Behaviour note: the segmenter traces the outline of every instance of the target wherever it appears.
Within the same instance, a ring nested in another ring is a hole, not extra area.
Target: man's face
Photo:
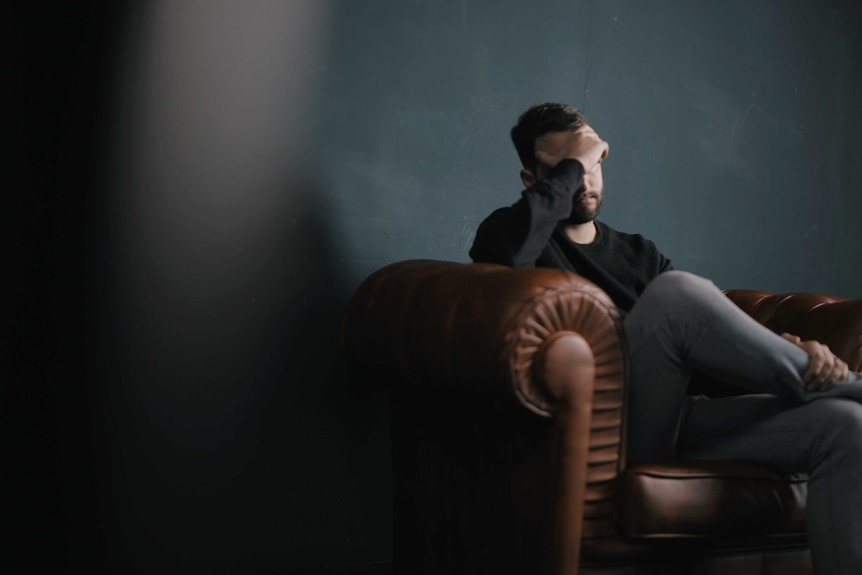
[[[603,201],[603,176],[601,164],[597,164],[591,172],[585,173],[582,186],[577,191],[573,199],[572,211],[569,220],[570,223],[577,224],[585,223],[596,219],[600,212]]]
[[[586,223],[593,220],[599,215],[603,201],[603,176],[601,162],[594,169],[584,174],[582,185],[574,194],[571,214],[568,223],[577,224]],[[552,157],[558,156],[562,151],[571,132],[552,132],[544,135],[537,139],[535,145],[536,150],[546,151]],[[539,163],[534,176],[535,180],[540,181],[545,178],[553,167]]]

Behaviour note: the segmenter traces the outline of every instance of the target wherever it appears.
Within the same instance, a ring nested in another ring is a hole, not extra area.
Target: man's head
[[[578,109],[567,105],[555,103],[545,103],[532,106],[520,116],[517,125],[511,129],[511,137],[524,168],[536,175],[538,162],[535,156],[537,138],[553,132],[565,132],[577,129],[586,123],[586,119]]]
[[[511,137],[524,167],[521,171],[521,179],[525,186],[530,187],[537,181],[544,179],[551,170],[551,166],[541,163],[536,157],[537,150],[541,150],[543,154],[557,157],[569,149],[572,133],[588,131],[592,134],[594,141],[600,141],[579,110],[568,105],[553,103],[546,103],[533,106],[521,115],[516,126],[511,129]],[[573,197],[572,211],[569,219],[570,223],[579,224],[594,220],[599,214],[603,200],[603,176],[600,162],[584,174],[582,184]]]

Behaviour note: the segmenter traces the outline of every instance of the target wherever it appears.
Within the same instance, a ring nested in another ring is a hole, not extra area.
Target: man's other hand
[[[537,139],[535,144],[537,161],[552,168],[563,159],[576,159],[583,165],[585,172],[592,172],[609,154],[609,144],[600,138],[593,128],[585,124],[575,130],[564,132],[552,132]]]
[[[793,343],[808,353],[810,358],[810,362],[807,370],[803,377],[806,384],[806,388],[809,392],[826,391],[830,389],[835,385],[844,381],[849,375],[848,365],[832,353],[829,347],[816,341],[802,341],[800,337],[784,332],[781,337]]]

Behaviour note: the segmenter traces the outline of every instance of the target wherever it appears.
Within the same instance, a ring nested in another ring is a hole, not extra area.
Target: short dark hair
[[[575,129],[586,123],[586,119],[578,109],[568,105],[556,103],[543,103],[531,107],[519,117],[518,123],[511,130],[511,137],[523,166],[534,174],[538,163],[535,157],[535,142],[539,137],[552,132],[561,132]]]

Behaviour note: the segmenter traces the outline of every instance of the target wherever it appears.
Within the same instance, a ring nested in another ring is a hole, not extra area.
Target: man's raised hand
[[[536,140],[536,159],[545,166],[553,167],[563,159],[576,159],[583,165],[585,172],[592,172],[609,154],[609,144],[600,138],[593,128],[585,123],[577,129],[565,132],[548,134]]]

